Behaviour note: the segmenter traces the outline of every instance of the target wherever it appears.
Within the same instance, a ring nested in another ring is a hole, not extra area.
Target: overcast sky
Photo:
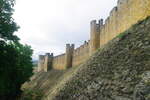
[[[102,17],[104,19],[108,17],[109,13],[113,7],[117,5],[117,0],[16,0],[15,11],[14,16],[13,16],[18,25],[21,27],[17,33],[16,33],[21,39],[21,43],[31,45],[34,50],[34,53],[33,58],[36,59],[38,58],[38,54],[41,54],[47,52],[53,52],[55,56],[56,55],[60,54],[65,52],[65,44],[68,43],[74,43],[77,48],[81,43],[82,45],[84,41],[89,39],[90,31],[90,21],[94,19],[98,20]]]

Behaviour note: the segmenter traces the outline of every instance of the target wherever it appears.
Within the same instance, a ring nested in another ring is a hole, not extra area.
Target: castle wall
[[[43,71],[41,70],[47,71],[48,68],[51,68],[47,66],[50,65],[52,68],[61,70],[64,69],[74,66],[79,66],[77,65],[84,63],[100,46],[100,48],[111,40],[118,35],[128,29],[134,24],[136,24],[139,20],[143,20],[144,19],[148,16],[150,16],[150,0],[118,0],[117,6],[113,8],[111,12],[110,13],[109,17],[105,20],[104,25],[102,18],[97,24],[96,20],[91,21],[91,25],[90,40],[74,50],[74,45],[67,44],[66,47],[66,53],[58,56],[52,57],[54,58],[50,60],[49,57],[41,55],[39,58],[38,71]],[[51,61],[51,64],[49,64],[48,65],[48,61]]]
[[[96,20],[91,21],[90,26],[91,30],[90,28],[90,55],[92,55],[100,46],[100,41],[99,43],[100,39],[100,31],[101,27],[103,24],[103,19],[99,20],[98,24],[96,21]]]
[[[65,64],[66,68],[68,68],[72,67],[73,54],[74,50],[74,44],[66,44],[66,56],[65,60],[67,61],[65,63],[66,65]]]
[[[134,24],[136,24],[139,20],[143,20],[144,19],[148,16],[150,16],[150,0],[118,0],[118,2],[117,7],[113,8],[113,9],[110,14],[110,15],[105,21],[105,23],[100,31],[100,47],[107,43],[107,42],[111,40],[118,35],[118,34],[123,32],[128,29]]]
[[[62,70],[66,69],[66,54],[60,54],[62,55],[55,56],[53,59],[53,65],[52,63],[53,69]]]
[[[38,73],[40,71],[44,71],[44,67],[45,57],[44,55],[39,55],[38,68]]]
[[[89,50],[90,46],[89,48],[89,42],[86,42],[78,48],[75,49],[73,53],[73,59],[72,63],[73,65],[71,66],[77,66],[82,63],[83,63],[89,58],[90,54]]]
[[[49,54],[51,53],[46,53],[44,57],[44,71],[46,72],[51,69],[52,69],[53,57],[53,53]]]

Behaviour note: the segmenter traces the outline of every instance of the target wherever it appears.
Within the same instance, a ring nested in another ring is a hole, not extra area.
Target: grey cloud
[[[89,39],[90,31],[90,21],[94,19],[106,18],[109,14],[110,10],[116,5],[117,1],[118,0],[17,0],[16,3],[14,17],[16,21],[21,27],[21,28],[16,34],[21,38],[21,42],[32,46],[34,50],[34,54],[32,57],[37,59],[37,54],[42,54],[46,52],[54,52],[56,55],[64,52],[65,50],[65,44],[68,43],[75,43],[76,47],[77,47],[82,44],[83,44],[84,41]]]

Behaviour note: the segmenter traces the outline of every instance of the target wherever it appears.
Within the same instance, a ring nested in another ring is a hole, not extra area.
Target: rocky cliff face
[[[50,91],[42,92],[43,95],[41,99],[44,100],[150,100],[150,17],[149,17],[143,21],[141,21],[135,25],[125,32],[121,34],[95,53],[86,63],[74,68],[68,70],[64,73],[63,73],[59,76],[59,80],[55,84],[51,85]],[[34,87],[38,86],[38,82],[36,80],[36,78],[29,83],[35,83],[36,81],[37,83]],[[49,76],[44,82],[42,78],[38,81],[43,81],[43,85],[46,81],[49,81]],[[47,83],[46,87],[47,91],[49,89],[49,85]],[[29,87],[31,84],[27,83]],[[30,88],[26,88],[26,90],[28,89]],[[49,73],[51,72],[46,72]]]

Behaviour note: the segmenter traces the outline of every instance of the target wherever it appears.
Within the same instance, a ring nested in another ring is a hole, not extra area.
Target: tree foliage
[[[13,7],[15,3],[15,1],[13,0],[0,0],[0,100],[15,100],[16,96],[21,93],[21,92],[20,88],[23,83],[28,80],[28,79],[32,74],[32,59],[31,57],[33,52],[30,46],[26,45],[21,45],[23,44],[19,43],[19,39],[15,34],[14,36],[14,32],[18,30],[19,27],[17,25],[12,17],[13,11]]]
[[[13,11],[14,11],[12,7],[14,6],[15,1],[13,0],[0,0],[0,33],[2,38],[6,40],[11,40],[15,41],[20,39],[18,37],[14,35],[14,32],[18,30],[19,27],[17,25],[14,21],[14,19],[12,17]]]

